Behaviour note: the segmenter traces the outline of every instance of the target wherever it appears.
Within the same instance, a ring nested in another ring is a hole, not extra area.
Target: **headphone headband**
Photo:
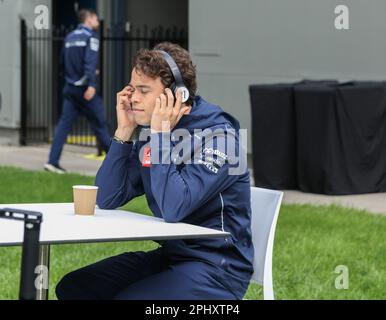
[[[183,101],[181,102],[185,102],[188,100],[189,96],[189,92],[184,83],[183,80],[181,73],[174,59],[166,52],[162,50],[155,50],[160,53],[168,64],[170,68],[174,78],[176,87],[176,90],[180,88],[182,89],[183,93]]]

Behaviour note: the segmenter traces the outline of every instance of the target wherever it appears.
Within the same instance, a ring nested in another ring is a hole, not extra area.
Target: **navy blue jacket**
[[[97,36],[97,33],[84,25],[79,25],[77,29],[68,34],[65,39],[64,48],[62,52],[62,56],[64,65],[66,83],[76,86],[89,86],[96,87],[96,72],[98,64],[99,54],[99,40]]]
[[[96,184],[99,188],[96,204],[102,209],[114,209],[122,206],[135,197],[145,194],[149,205],[154,215],[170,223],[183,222],[228,232],[232,235],[226,238],[158,241],[167,254],[177,260],[195,259],[209,263],[219,268],[219,274],[232,291],[241,292],[247,287],[253,271],[253,247],[251,235],[250,181],[247,169],[236,175],[229,175],[229,168],[236,167],[228,157],[227,144],[221,143],[217,137],[210,133],[217,129],[236,129],[235,135],[227,135],[224,139],[235,138],[237,146],[239,142],[238,130],[239,123],[219,107],[208,103],[199,96],[195,98],[190,115],[184,115],[172,133],[172,137],[181,129],[189,129],[190,139],[184,141],[195,142],[200,152],[197,157],[198,163],[186,164],[186,157],[183,163],[175,163],[173,155],[169,164],[164,161],[158,164],[156,160],[166,154],[169,146],[175,147],[178,143],[160,133],[150,133],[148,128],[143,128],[141,134],[147,131],[148,139],[142,142],[138,141],[132,144],[121,144],[112,139],[110,149],[96,177]],[[150,145],[152,162],[151,167],[142,166],[143,155],[141,151],[145,145]],[[196,133],[195,129],[213,129],[206,132]],[[209,143],[205,143],[205,148],[200,148],[204,141],[213,143],[213,147],[208,147]],[[197,156],[194,151],[187,156],[192,159]],[[241,153],[242,161],[247,161]]]

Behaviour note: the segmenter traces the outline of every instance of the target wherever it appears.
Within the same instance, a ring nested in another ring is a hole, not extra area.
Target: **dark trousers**
[[[101,97],[97,95],[90,101],[86,101],[83,96],[86,87],[78,87],[66,85],[63,91],[64,98],[62,114],[55,130],[54,139],[49,157],[49,164],[58,165],[62,151],[64,145],[75,121],[81,115],[85,116],[89,122],[91,127],[95,134],[103,150],[107,152],[110,144],[110,135],[108,131],[105,118],[103,102]]]
[[[59,283],[56,288],[56,294],[59,300],[113,300],[189,300],[210,299],[217,300],[230,300],[241,299],[242,296],[236,297],[223,282],[218,280],[218,270],[211,265],[200,261],[174,261],[164,256],[161,248],[148,252],[130,252],[109,258],[67,274]]]

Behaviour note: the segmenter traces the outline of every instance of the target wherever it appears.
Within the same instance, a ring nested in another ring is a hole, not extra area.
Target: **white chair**
[[[251,282],[259,284],[263,286],[264,300],[274,300],[273,282],[272,275],[272,264],[273,248],[276,225],[283,196],[283,192],[259,188],[251,187],[251,198],[252,220],[251,226],[252,236],[252,240],[254,247],[254,261],[253,259],[254,274],[252,275]]]

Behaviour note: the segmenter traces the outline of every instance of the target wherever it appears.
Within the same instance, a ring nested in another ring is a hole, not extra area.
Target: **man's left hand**
[[[152,115],[151,124],[151,132],[154,133],[165,132],[169,132],[175,127],[182,117],[184,115],[189,113],[191,109],[191,106],[186,106],[182,104],[182,95],[180,91],[177,91],[176,98],[175,100],[171,90],[168,87],[165,91],[166,94],[161,94],[161,96],[156,99],[156,104]]]

